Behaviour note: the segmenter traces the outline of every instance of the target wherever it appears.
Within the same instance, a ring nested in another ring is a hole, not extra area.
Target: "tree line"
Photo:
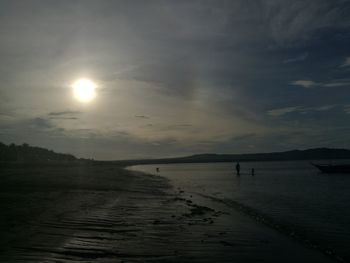
[[[30,146],[29,144],[25,143],[21,145],[17,145],[13,143],[8,145],[0,142],[0,162],[6,163],[11,162],[20,162],[18,163],[27,162],[44,162],[67,161],[76,161],[77,159],[74,155],[68,154],[57,153],[51,150],[39,147]]]

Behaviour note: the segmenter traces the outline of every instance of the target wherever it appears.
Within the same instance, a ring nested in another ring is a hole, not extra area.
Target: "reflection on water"
[[[323,244],[327,244],[340,254],[350,259],[350,253],[346,251],[350,240],[350,175],[333,175],[321,174],[306,161],[291,161],[287,162],[257,162],[241,163],[241,176],[236,176],[235,163],[185,164],[153,165],[140,165],[129,168],[135,170],[159,175],[169,178],[176,187],[180,187],[186,191],[203,194],[224,200],[231,200],[253,208],[281,223],[290,225],[297,230],[305,232],[309,236]],[[251,168],[255,168],[255,176],[251,175]],[[156,166],[160,171],[156,173]]]

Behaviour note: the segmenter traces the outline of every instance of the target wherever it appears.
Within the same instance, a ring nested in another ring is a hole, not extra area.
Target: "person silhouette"
[[[238,161],[236,165],[236,171],[238,177],[240,174],[240,165]]]

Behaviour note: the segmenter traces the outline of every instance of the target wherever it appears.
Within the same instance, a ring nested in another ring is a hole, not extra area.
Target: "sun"
[[[96,94],[95,89],[96,89],[96,85],[93,81],[83,78],[85,79],[79,79],[75,81],[74,82],[72,85],[74,97],[78,100],[82,102],[89,102],[93,100],[95,98]]]

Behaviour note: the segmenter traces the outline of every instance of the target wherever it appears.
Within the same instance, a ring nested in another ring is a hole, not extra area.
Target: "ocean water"
[[[283,162],[241,162],[241,175],[237,176],[235,172],[235,163],[178,164],[146,165],[131,166],[130,169],[163,176],[171,180],[173,185],[187,192],[198,194],[217,201],[222,201],[225,205],[230,206],[234,209],[240,209],[251,216],[257,217],[265,220],[270,227],[275,227],[290,235],[300,235],[302,239],[306,240],[316,246],[321,246],[325,249],[333,252],[350,262],[350,174],[322,174],[307,161],[285,161]],[[255,168],[255,176],[251,175],[251,168]],[[156,167],[159,167],[159,172],[156,172]],[[344,161],[350,164],[350,160]]]

